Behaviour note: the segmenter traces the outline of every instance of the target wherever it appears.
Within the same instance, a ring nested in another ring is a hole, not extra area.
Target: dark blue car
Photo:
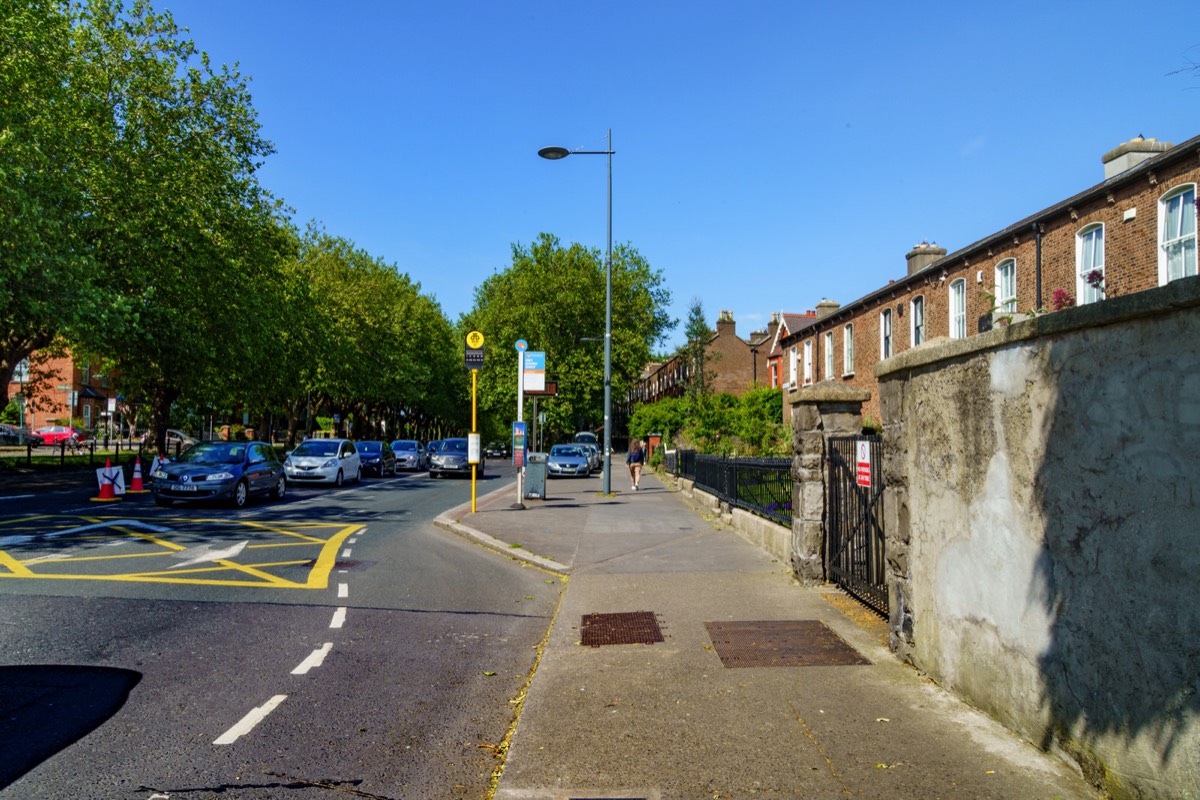
[[[170,506],[176,501],[229,500],[235,508],[243,508],[252,495],[267,495],[279,500],[285,496],[287,487],[282,464],[269,444],[257,441],[243,442],[220,442],[200,442],[185,450],[178,458],[160,464],[153,474],[151,488],[155,502],[161,506]]]

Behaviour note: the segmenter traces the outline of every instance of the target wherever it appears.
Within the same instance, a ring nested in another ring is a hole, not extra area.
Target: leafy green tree
[[[543,232],[531,246],[513,245],[511,267],[490,277],[476,289],[474,308],[459,321],[460,341],[472,329],[484,333],[487,355],[479,379],[479,405],[483,413],[482,427],[489,437],[505,439],[509,421],[515,419],[518,360],[513,343],[523,338],[532,350],[546,352],[548,379],[557,382],[558,396],[540,403],[539,409],[545,411],[547,440],[566,435],[582,427],[599,427],[603,420],[605,301],[605,263],[600,251],[574,244],[564,248],[556,237]],[[666,310],[670,297],[661,277],[632,246],[623,244],[614,249],[612,268],[612,396],[617,399],[627,392],[649,358],[653,344],[660,342],[674,324]]]
[[[714,333],[706,322],[702,303],[699,298],[694,298],[690,305],[685,328],[686,342],[680,347],[679,352],[688,370],[686,379],[685,394],[699,411],[706,406],[706,400],[712,393],[712,388],[717,375],[710,364],[715,358],[715,354],[708,354],[707,349]]]

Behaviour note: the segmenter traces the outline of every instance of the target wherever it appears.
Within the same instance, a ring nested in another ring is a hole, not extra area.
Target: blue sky
[[[552,163],[535,155],[545,144],[600,151],[613,130],[613,241],[631,243],[664,277],[679,326],[658,349],[679,345],[689,304],[699,298],[712,324],[721,309],[732,310],[741,336],[764,326],[772,311],[803,312],[825,297],[848,303],[905,274],[905,254],[917,241],[935,241],[952,252],[1102,180],[1101,154],[1138,134],[1178,143],[1200,133],[1200,73],[1171,74],[1200,60],[1200,5],[1194,0],[1166,0],[1142,7],[1112,0],[986,3],[618,1],[604,4],[440,0],[426,3],[287,0],[157,0],[218,63],[241,63],[266,135],[278,148],[262,169],[261,182],[295,209],[298,223],[314,220],[409,274],[437,299],[452,321],[472,307],[474,286],[511,263],[511,244],[532,242],[541,231],[603,250],[606,231],[606,170],[603,156],[579,156]]]

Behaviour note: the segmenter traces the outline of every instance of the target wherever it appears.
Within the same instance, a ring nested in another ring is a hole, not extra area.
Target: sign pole
[[[477,376],[484,363],[484,335],[475,329],[466,335],[465,367],[470,370],[472,379],[471,404],[471,431],[468,438],[468,460],[471,466],[471,511],[473,515],[476,511],[477,468],[481,458],[479,440],[479,434],[477,430]]]
[[[477,407],[476,403],[477,381],[478,369],[471,369],[472,381],[472,424],[471,428],[473,436],[478,436],[477,427]],[[477,464],[472,462],[471,467],[471,510],[472,514],[476,513],[476,504],[477,496],[476,492]]]
[[[525,352],[528,348],[527,342],[522,339],[515,342],[515,348],[517,352],[518,368],[517,401],[517,423],[523,423],[524,381]],[[521,463],[517,472],[517,500],[516,507],[524,508],[524,453],[522,453]]]

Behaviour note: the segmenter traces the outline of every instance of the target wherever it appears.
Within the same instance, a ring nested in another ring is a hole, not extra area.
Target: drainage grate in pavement
[[[628,644],[651,644],[665,641],[654,612],[642,612],[591,614],[581,616],[581,645],[595,647],[603,645]]]
[[[751,667],[867,665],[872,664],[819,620],[794,620],[790,621],[750,621],[706,622],[705,626],[724,668]]]

